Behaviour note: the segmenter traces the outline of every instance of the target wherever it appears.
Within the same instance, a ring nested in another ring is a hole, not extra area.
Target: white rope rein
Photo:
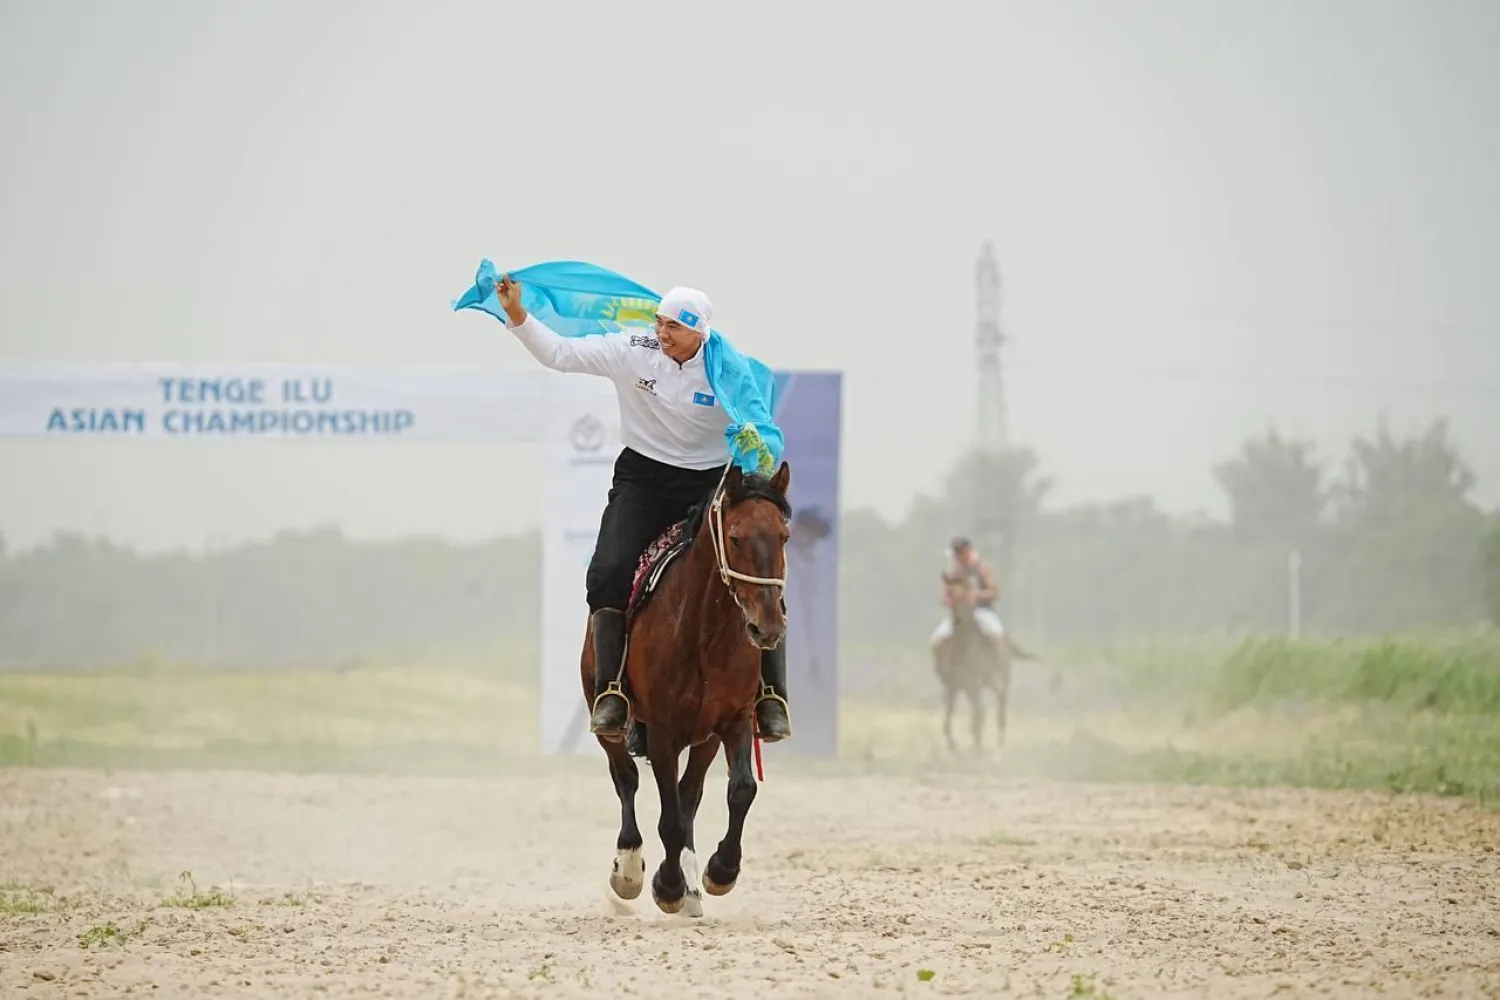
[[[709,525],[714,544],[715,558],[721,579],[727,586],[731,578],[753,584],[785,588],[785,580],[780,578],[769,578],[752,576],[734,570],[729,564],[725,543],[723,523],[724,486],[730,466],[726,465],[724,474],[711,502]]]

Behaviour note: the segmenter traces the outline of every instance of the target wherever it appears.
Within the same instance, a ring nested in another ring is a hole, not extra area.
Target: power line
[[[1270,387],[1305,386],[1309,388],[1361,390],[1372,389],[1441,393],[1500,394],[1500,381],[1442,378],[1424,380],[1382,375],[1342,375],[1319,373],[1274,373],[1226,370],[1203,370],[1106,365],[1084,362],[1026,360],[1012,357],[1009,362],[1014,368],[1092,376],[1151,381],[1166,381],[1192,383],[1252,384]],[[856,363],[845,363],[845,370],[853,379],[883,373],[900,373],[908,383],[914,379],[910,360],[894,359],[887,361],[860,360]],[[939,371],[932,375],[933,381],[948,381],[952,376]]]
[[[1152,368],[1094,364],[1085,362],[1063,362],[1013,359],[1012,363],[1019,368],[1054,371],[1103,377],[1190,383],[1256,384],[1273,387],[1300,386],[1323,389],[1380,389],[1409,392],[1462,393],[1500,395],[1500,381],[1446,378],[1433,380],[1412,379],[1403,377],[1314,373],[1275,373],[1223,370],[1199,370],[1176,368]]]
[[[1209,329],[1296,331],[1305,333],[1354,332],[1362,333],[1455,334],[1481,339],[1491,339],[1500,334],[1500,327],[1487,320],[1445,320],[1432,318],[1311,316],[1305,313],[1287,310],[1230,308],[1174,309],[1156,303],[1115,300],[1113,304],[1117,312],[1107,321],[1110,329],[1160,329],[1164,327],[1179,327],[1199,332]],[[1017,307],[1028,317],[1028,326],[1044,332],[1057,329],[1096,329],[1101,325],[1095,316],[1073,314],[1078,302],[1070,300],[1032,297]]]

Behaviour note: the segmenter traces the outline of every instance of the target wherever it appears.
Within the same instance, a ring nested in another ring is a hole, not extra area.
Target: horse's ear
[[[786,495],[790,482],[790,468],[787,462],[783,461],[780,467],[774,476],[771,481],[771,485],[779,494]]]
[[[743,487],[743,473],[738,464],[732,462],[724,478],[724,492],[730,496],[734,495]]]

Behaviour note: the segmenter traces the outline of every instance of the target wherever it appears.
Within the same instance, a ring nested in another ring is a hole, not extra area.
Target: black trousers
[[[706,470],[688,470],[664,464],[626,448],[618,455],[606,507],[602,515],[595,550],[586,575],[587,601],[591,612],[606,609],[625,610],[628,601],[636,567],[643,551],[672,524],[684,518],[692,507],[709,496],[723,477],[723,467]]]

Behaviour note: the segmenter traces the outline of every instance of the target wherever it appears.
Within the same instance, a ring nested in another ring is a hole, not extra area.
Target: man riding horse
[[[524,309],[520,285],[503,274],[495,289],[511,330],[538,362],[555,371],[593,374],[613,381],[620,405],[622,450],[617,459],[586,582],[596,673],[590,730],[612,742],[624,739],[632,712],[620,675],[626,647],[627,607],[638,562],[645,549],[714,490],[726,472],[725,431],[731,423],[708,382],[703,350],[710,328],[711,305],[704,292],[677,286],[660,299],[655,316],[655,336],[627,331],[578,338],[562,337]],[[760,653],[761,682],[754,712],[761,740],[776,743],[791,736],[786,683],[785,640]],[[630,743],[644,746],[643,733],[635,726]]]
[[[969,538],[957,537],[949,543],[953,561],[943,572],[943,602],[950,607],[932,634],[931,643],[934,652],[940,652],[953,634],[954,622],[951,608],[953,587],[958,587],[969,591],[973,602],[973,614],[980,631],[1000,648],[1009,641],[995,607],[999,594],[998,582],[991,565],[978,554]]]

